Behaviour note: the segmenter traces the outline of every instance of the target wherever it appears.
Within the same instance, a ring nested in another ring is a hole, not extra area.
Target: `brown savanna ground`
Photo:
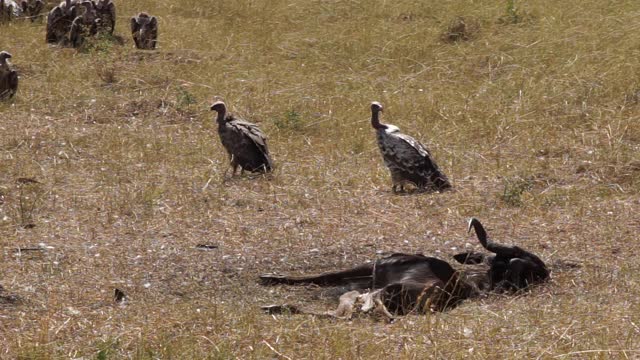
[[[116,0],[118,15],[117,33],[125,39],[123,47],[102,39],[83,52],[44,45],[44,23],[17,22],[0,26],[0,50],[10,51],[22,80],[16,99],[0,105],[0,285],[23,300],[17,305],[0,304],[0,358],[46,359],[51,358],[240,358],[244,359],[469,358],[640,358],[640,196],[640,4],[635,0],[499,1],[197,0]],[[393,251],[419,252],[447,259],[460,248],[479,246],[465,228],[468,216],[479,217],[496,240],[517,244],[538,253],[552,268],[552,281],[519,297],[495,296],[467,302],[450,312],[406,317],[390,325],[364,317],[347,322],[303,316],[264,316],[258,305],[289,302],[320,310],[335,306],[334,298],[316,288],[260,287],[255,280],[261,272],[310,273],[362,263]],[[374,99],[386,105],[383,119],[425,142],[455,184],[456,192],[394,196],[369,123],[369,103]],[[277,168],[272,177],[231,177],[208,104],[223,98],[233,111],[259,124],[268,135]],[[153,52],[134,51],[128,29],[130,15],[145,10],[160,18],[160,50]],[[469,23],[469,40],[446,43],[441,35],[461,16]],[[127,305],[116,305],[111,297],[116,286],[130,296]],[[220,246],[211,251],[196,250],[198,243]],[[15,251],[27,247],[42,247],[41,251]]]

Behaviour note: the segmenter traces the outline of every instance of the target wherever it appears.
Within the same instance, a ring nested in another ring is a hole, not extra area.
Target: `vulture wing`
[[[412,137],[408,135],[400,133],[387,134],[385,141],[385,146],[386,150],[384,154],[385,161],[388,161],[402,170],[411,173],[418,173],[438,171],[437,165],[432,161],[431,156],[425,146]]]
[[[269,153],[268,148],[266,142],[266,137],[263,132],[259,129],[257,125],[244,121],[240,120],[236,120],[231,123],[232,127],[233,126],[239,131],[251,140],[260,150],[263,154],[268,155]]]
[[[17,90],[18,84],[18,76],[17,72],[12,70],[4,73],[0,73],[0,99],[7,99],[13,97]]]
[[[140,29],[140,25],[137,20],[136,17],[132,17],[131,20],[131,31],[132,33],[136,33]]]
[[[112,35],[115,29],[116,19],[116,8],[114,3],[110,1],[108,5],[108,9],[111,21],[112,21],[110,31]]]
[[[407,145],[400,147],[406,147],[409,158],[415,161],[415,165],[427,170],[434,171],[438,171],[438,167],[432,159],[431,155],[425,146],[414,138],[408,135],[401,133],[396,133],[391,136],[395,136]],[[408,154],[413,151],[413,156]]]
[[[250,140],[254,144],[257,149],[263,156],[267,163],[266,167],[269,171],[272,167],[272,162],[266,141],[266,137],[263,132],[259,129],[257,125],[241,120],[235,120],[229,123],[238,132],[242,134],[242,136]]]
[[[9,74],[8,78],[9,90],[10,91],[9,96],[12,97],[17,92],[18,84],[18,73],[15,71],[11,71]]]
[[[419,187],[434,187],[439,190],[449,188],[450,184],[446,176],[442,174],[426,147],[414,138],[408,135],[396,131],[387,133],[383,136],[383,156],[386,164],[392,172],[400,173],[404,177]]]

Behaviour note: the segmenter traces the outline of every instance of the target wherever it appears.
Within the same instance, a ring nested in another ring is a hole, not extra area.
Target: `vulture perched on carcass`
[[[273,168],[273,163],[269,153],[265,135],[256,125],[242,120],[227,112],[225,103],[221,101],[217,101],[211,106],[211,110],[216,111],[217,115],[218,131],[222,144],[229,154],[234,176],[239,166],[241,169],[241,173],[245,171],[256,172],[271,172]]]
[[[81,47],[87,39],[96,35],[100,21],[97,16],[94,5],[91,1],[83,1],[80,5],[85,8],[84,13],[74,19],[71,26],[69,38],[71,46],[75,48]]]
[[[152,50],[156,48],[158,35],[158,22],[156,17],[150,16],[146,13],[142,12],[136,16],[131,18],[131,27],[132,35],[136,48],[141,49]]]
[[[16,71],[12,69],[8,61],[12,56],[11,54],[3,50],[0,54],[0,100],[8,99],[14,96],[17,90],[18,84],[18,75]]]
[[[377,141],[385,163],[391,174],[393,184],[391,189],[395,192],[404,191],[405,184],[412,184],[420,190],[435,191],[442,191],[452,187],[446,175],[441,172],[425,146],[411,136],[401,133],[398,127],[380,122],[379,115],[383,110],[382,104],[374,101],[371,105],[372,116],[371,123],[377,134]]]

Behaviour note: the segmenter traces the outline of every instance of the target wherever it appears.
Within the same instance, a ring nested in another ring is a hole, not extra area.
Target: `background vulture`
[[[270,172],[273,168],[273,163],[267,146],[266,137],[256,125],[235,117],[233,114],[227,113],[225,102],[218,101],[211,106],[211,110],[216,111],[217,115],[218,131],[222,144],[229,154],[234,176],[238,167],[241,167],[242,172],[245,170],[253,172]]]
[[[94,0],[94,5],[97,16],[100,20],[98,24],[98,32],[107,34],[112,35],[115,29],[116,17],[116,8],[114,3],[110,0]]]
[[[0,100],[7,99],[13,97],[17,90],[18,84],[18,75],[16,71],[12,69],[8,61],[8,59],[12,57],[12,55],[6,51],[2,51],[0,54]]]
[[[425,146],[411,136],[401,133],[397,126],[381,123],[379,119],[379,113],[383,111],[382,105],[374,101],[371,105],[372,116],[371,123],[377,134],[377,141],[385,163],[390,171],[393,183],[393,192],[404,191],[404,185],[408,183],[415,185],[419,190],[441,191],[452,187],[448,178],[441,172]]]
[[[79,12],[77,1],[66,0],[61,3],[50,11],[47,18],[46,37],[47,43],[67,45],[69,42],[69,34],[73,22]]]
[[[156,48],[158,35],[158,22],[156,17],[150,16],[146,13],[142,12],[136,16],[131,18],[131,27],[132,35],[136,48],[141,49],[152,50]]]
[[[72,23],[70,31],[69,39],[72,47],[77,48],[83,45],[86,39],[95,36],[97,33],[99,21],[97,17],[94,5],[91,1],[84,1],[79,5],[85,9],[82,15],[75,18]]]

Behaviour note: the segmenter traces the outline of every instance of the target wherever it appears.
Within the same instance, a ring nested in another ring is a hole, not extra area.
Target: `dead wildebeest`
[[[156,48],[158,33],[158,22],[156,17],[148,15],[149,14],[143,12],[131,18],[131,27],[132,35],[136,48],[152,50]]]
[[[493,291],[501,292],[522,290],[533,284],[544,282],[549,278],[549,272],[544,262],[536,255],[517,246],[508,246],[495,243],[489,239],[480,221],[472,217],[469,222],[469,230],[474,229],[482,246],[495,255],[473,252],[467,252],[455,255],[454,259],[467,266],[458,271],[444,260],[419,254],[407,254],[397,253],[372,263],[362,265],[348,270],[325,273],[313,276],[282,276],[270,274],[260,276],[263,285],[284,284],[288,285],[313,284],[320,286],[345,287],[354,290],[341,295],[339,309],[319,314],[335,317],[351,317],[358,302],[362,303],[361,311],[366,312],[375,309],[387,317],[407,314],[411,312],[422,313],[430,311],[442,311],[457,306],[462,300]],[[318,314],[302,311],[292,305],[263,307],[270,313],[282,312]],[[364,290],[369,292],[363,294],[359,292]]]

